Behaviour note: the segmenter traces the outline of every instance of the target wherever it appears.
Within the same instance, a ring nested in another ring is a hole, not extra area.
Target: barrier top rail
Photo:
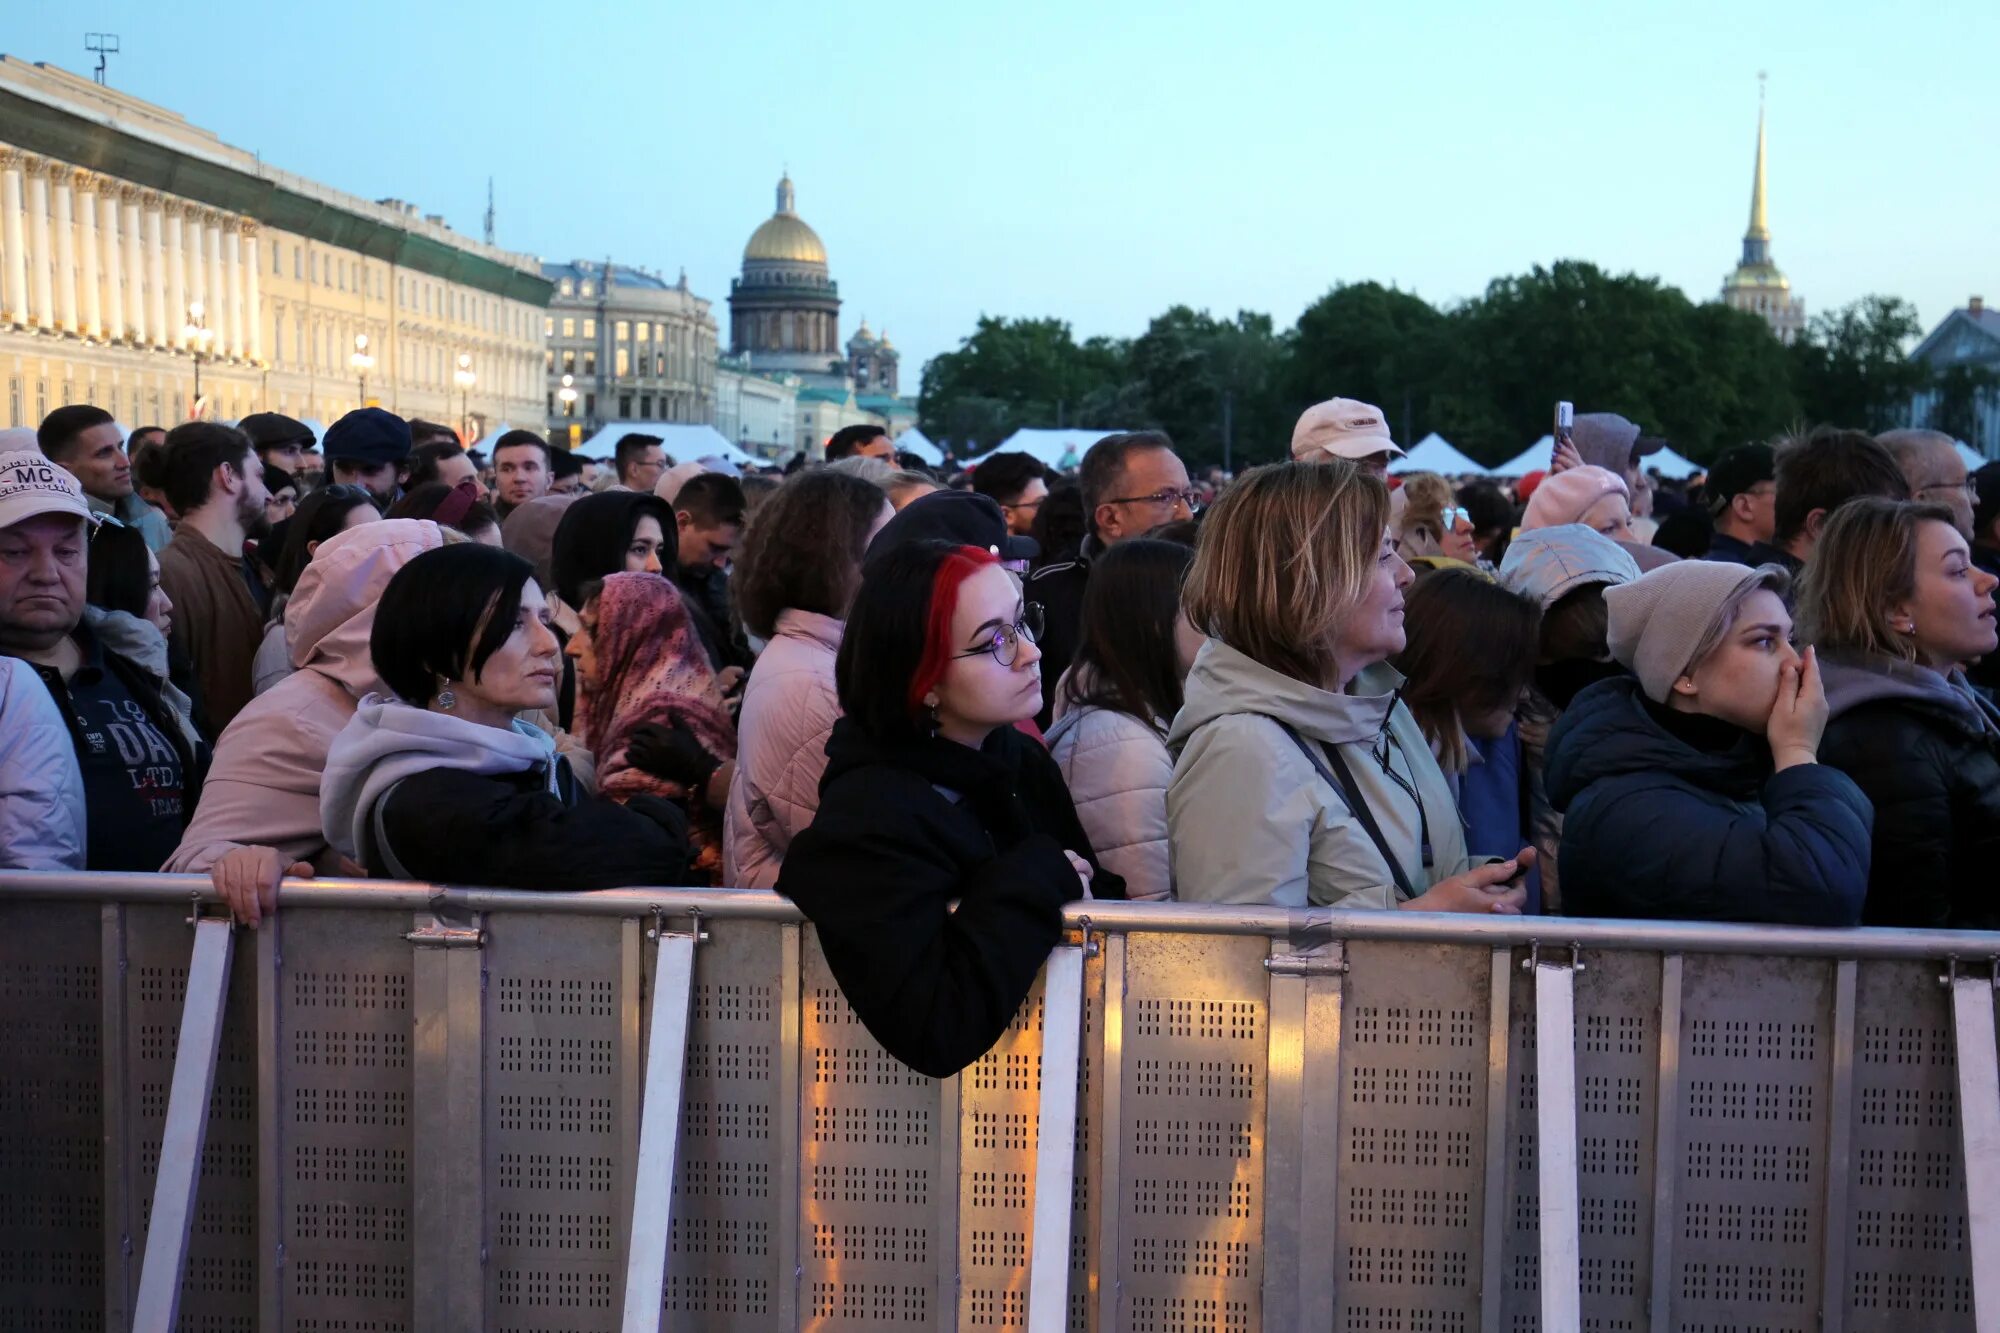
[[[1259,935],[1287,941],[1295,951],[1338,940],[1376,940],[1513,947],[1535,944],[1702,954],[1741,954],[1852,959],[2000,960],[2000,932],[1869,927],[1843,928],[1529,916],[1479,916],[1430,912],[1260,908],[1253,906],[1085,900],[1065,907],[1068,928],[1110,933]],[[604,916],[731,919],[797,923],[806,918],[788,899],[772,892],[730,889],[639,888],[583,892],[500,890],[372,880],[286,880],[279,893],[280,906],[294,909],[383,908],[440,913],[514,912]],[[0,871],[0,894],[51,900],[220,903],[208,876]]]

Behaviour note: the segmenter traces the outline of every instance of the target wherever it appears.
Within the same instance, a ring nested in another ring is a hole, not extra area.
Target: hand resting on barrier
[[[216,891],[223,899],[238,922],[255,930],[264,915],[276,914],[277,892],[283,878],[312,878],[313,866],[307,862],[289,862],[274,848],[255,846],[235,848],[223,854],[211,867],[211,878]]]

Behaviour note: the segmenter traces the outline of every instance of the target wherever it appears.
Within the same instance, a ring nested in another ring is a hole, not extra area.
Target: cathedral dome
[[[743,257],[746,262],[754,261],[826,265],[828,261],[824,246],[815,231],[796,214],[792,183],[786,175],[777,186],[777,212],[757,228],[747,243]]]

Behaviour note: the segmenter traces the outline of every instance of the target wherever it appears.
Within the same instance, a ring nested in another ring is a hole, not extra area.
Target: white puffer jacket
[[[86,866],[86,807],[82,780],[70,729],[53,697],[31,663],[0,655],[0,869],[43,870],[83,870]]]
[[[1163,725],[1153,725],[1129,713],[1098,707],[1069,707],[1062,686],[1057,687],[1056,717],[1045,738],[1069,788],[1079,819],[1102,866],[1124,877],[1129,900],[1165,900],[1173,897],[1166,794],[1175,769]]]

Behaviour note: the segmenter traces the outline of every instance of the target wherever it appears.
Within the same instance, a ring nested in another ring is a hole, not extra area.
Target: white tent
[[[911,452],[933,466],[942,465],[944,458],[943,451],[913,426],[895,438],[894,445],[897,450]]]
[[[1694,463],[1680,455],[1670,447],[1664,447],[1655,453],[1641,458],[1641,467],[1649,473],[1656,472],[1662,477],[1672,480],[1684,480],[1705,470],[1703,466]]]
[[[1554,441],[1552,435],[1545,435],[1520,454],[1502,464],[1490,469],[1492,475],[1506,477],[1521,477],[1532,471],[1544,470],[1548,468],[1552,457]]]
[[[1486,469],[1459,451],[1441,436],[1433,432],[1412,448],[1405,456],[1390,463],[1388,471],[1393,474],[1421,471],[1450,476],[1483,473]]]
[[[492,459],[492,451],[497,440],[514,429],[510,423],[502,422],[475,443],[472,448],[481,452],[490,463]]]
[[[1962,441],[1954,441],[1954,448],[1970,471],[1975,471],[1993,461],[1985,457]]]
[[[1062,466],[1065,455],[1072,455],[1076,462],[1099,440],[1122,431],[1113,430],[1024,428],[1018,430],[999,445],[993,452],[1011,451],[1026,452],[1050,468]],[[1068,466],[1076,466],[1073,460]]]
[[[729,441],[713,425],[643,421],[609,423],[577,446],[574,452],[583,457],[601,461],[612,458],[617,442],[629,433],[656,436],[662,440],[664,451],[679,464],[714,457],[723,458],[739,467],[759,467],[764,463]]]

